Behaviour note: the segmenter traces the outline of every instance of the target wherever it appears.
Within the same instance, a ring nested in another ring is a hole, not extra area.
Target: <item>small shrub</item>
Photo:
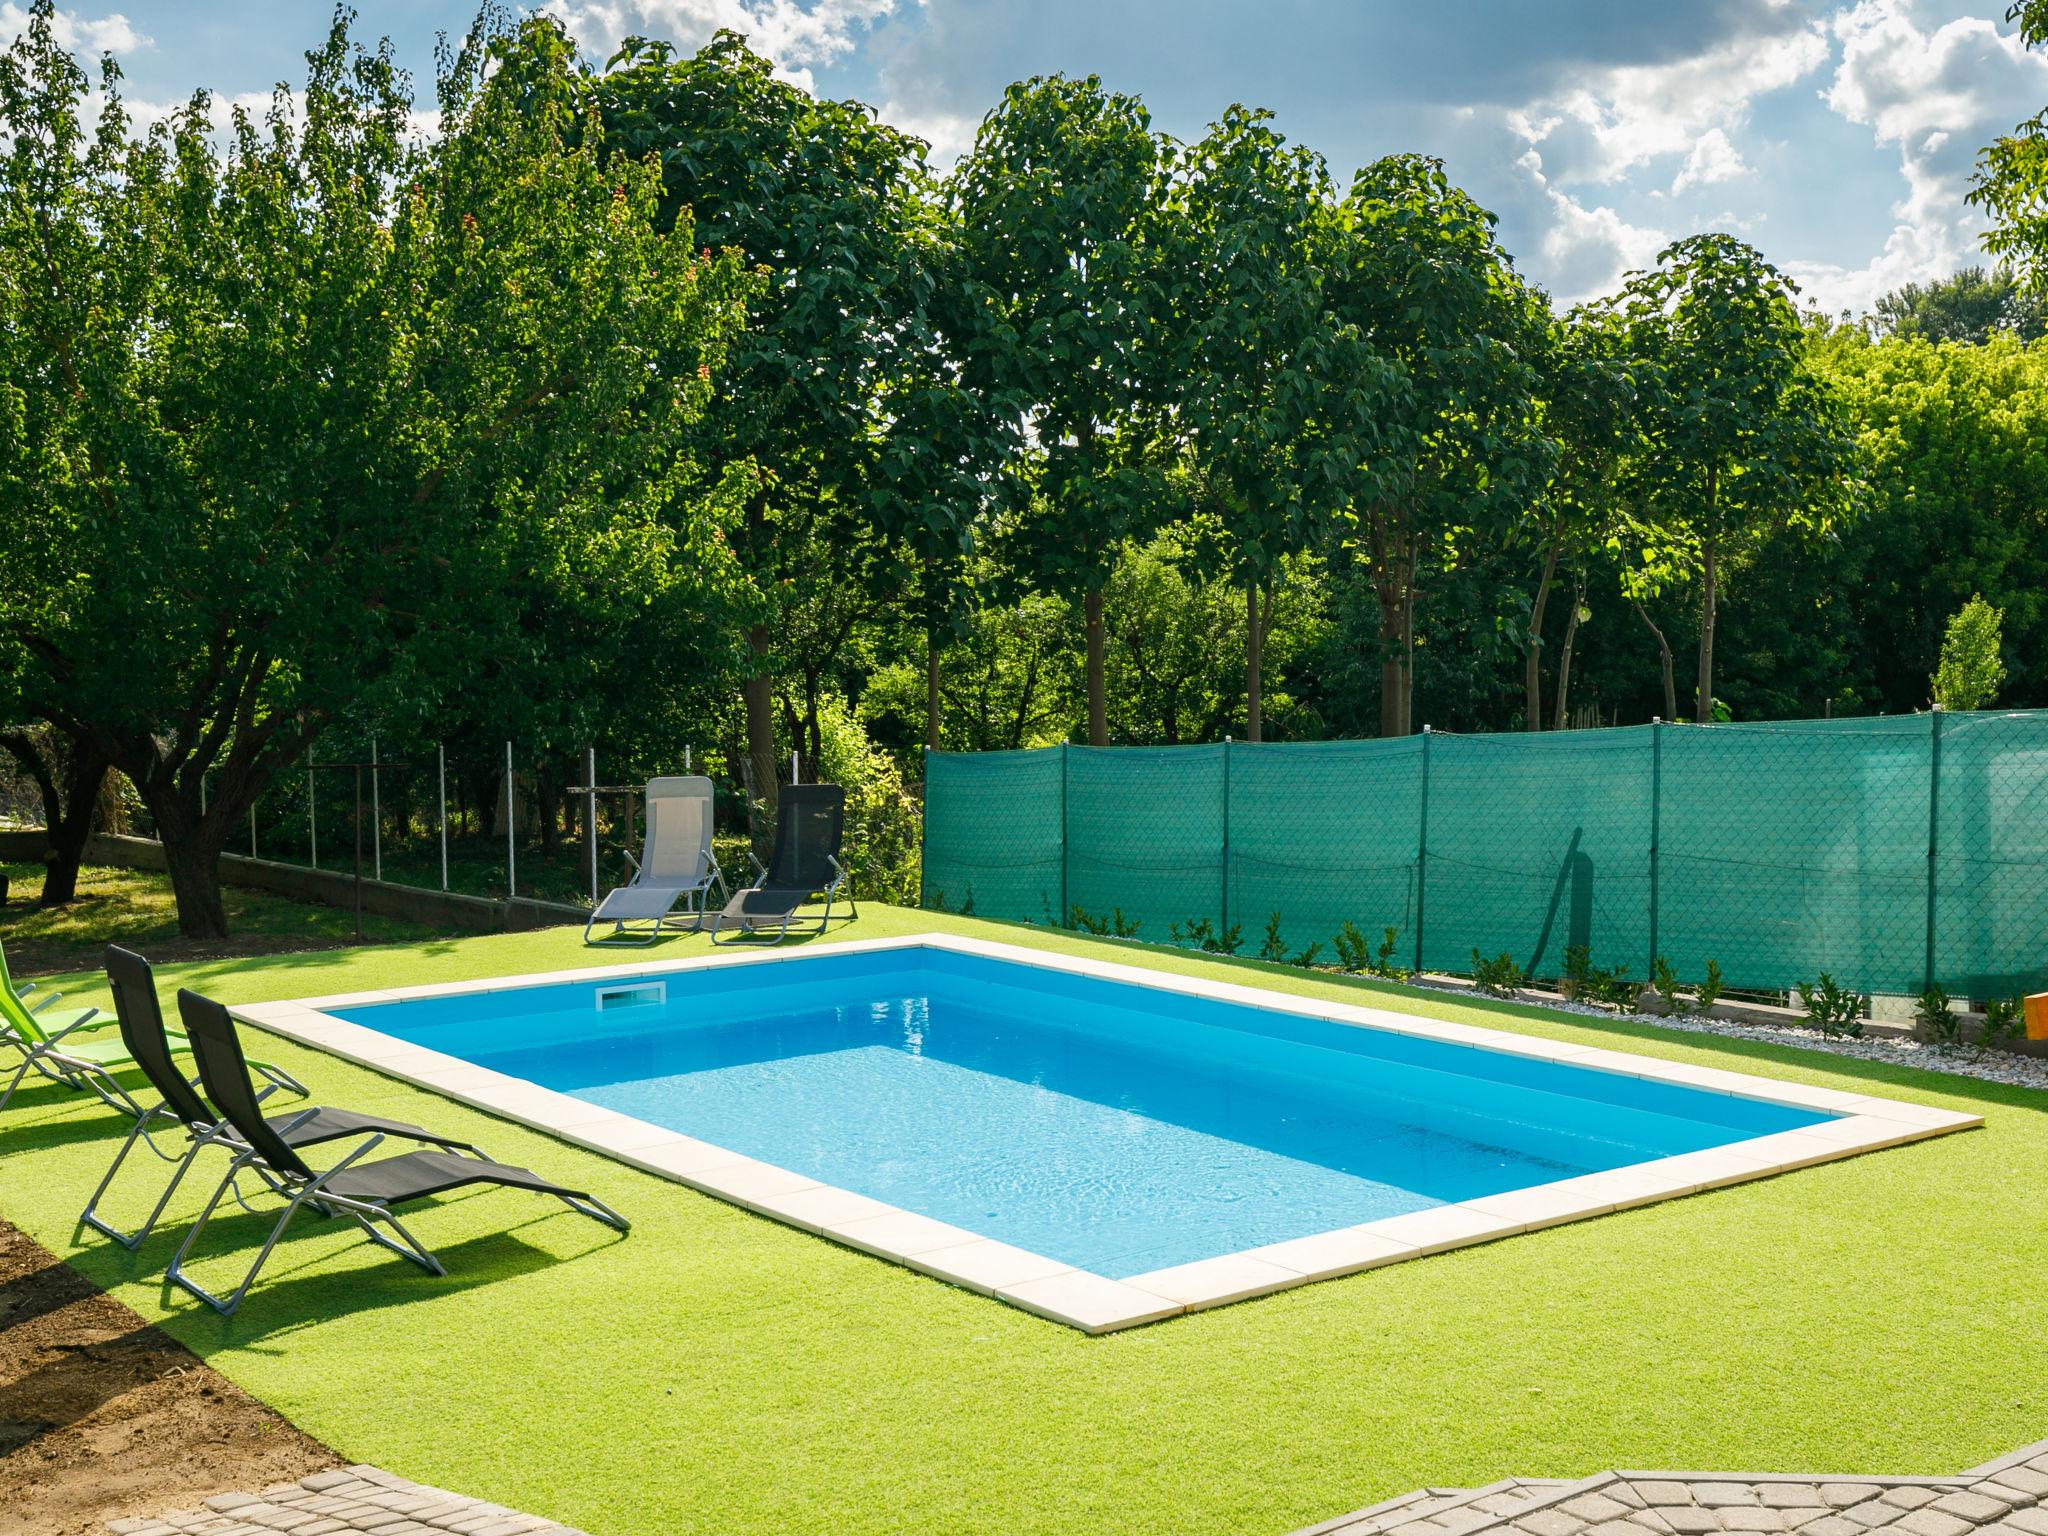
[[[1219,932],[1209,918],[1190,919],[1185,925],[1177,924],[1170,925],[1170,933],[1173,943],[1180,947],[1197,949],[1208,953],[1235,954],[1242,944],[1242,924],[1235,924]]]
[[[1723,977],[1717,961],[1710,958],[1705,963],[1705,977],[1695,990],[1695,1012],[1706,1013],[1715,1005],[1724,989]]]
[[[1666,956],[1659,955],[1653,960],[1651,984],[1663,1003],[1666,1015],[1673,1018],[1680,1018],[1687,1015],[1689,1008],[1680,993],[1680,983],[1674,968]]]
[[[948,911],[945,895],[942,890],[933,889],[924,893],[920,904],[923,909],[942,913]]]
[[[1096,936],[1124,938],[1135,938],[1142,926],[1142,920],[1126,921],[1120,907],[1113,908],[1111,914],[1106,917],[1091,914],[1077,904],[1071,907],[1069,926]]]
[[[2007,1049],[2022,1036],[2024,1024],[2022,1000],[2016,998],[1987,1000],[1984,1009],[1984,1019],[1980,1043],[1985,1050]]]
[[[1492,996],[1511,999],[1515,996],[1525,978],[1519,965],[1510,954],[1504,952],[1490,961],[1483,959],[1475,946],[1472,951],[1473,979],[1482,991]]]
[[[1318,940],[1312,943],[1304,950],[1289,958],[1287,963],[1298,968],[1314,968],[1323,946]]]
[[[1567,948],[1561,988],[1567,997],[1612,1006],[1625,1011],[1632,1011],[1639,997],[1639,990],[1620,967],[1603,968],[1592,965],[1588,945],[1572,945]]]
[[[1822,972],[1816,984],[1798,983],[1797,990],[1809,1025],[1828,1037],[1860,1038],[1863,1032],[1862,1015],[1867,999],[1861,994],[1840,988],[1829,973]]]
[[[1347,919],[1333,939],[1340,967],[1345,973],[1356,974],[1364,971],[1372,964],[1372,952],[1368,941],[1353,921]]]
[[[1288,957],[1281,933],[1281,915],[1277,910],[1269,915],[1259,953],[1259,958],[1272,963],[1284,963]]]
[[[1923,1038],[1943,1052],[1957,1048],[1962,1042],[1962,1019],[1955,1009],[1951,998],[1938,983],[1929,987],[1919,995],[1915,1017]]]

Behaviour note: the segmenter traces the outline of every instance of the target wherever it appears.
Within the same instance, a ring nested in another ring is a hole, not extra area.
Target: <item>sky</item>
[[[1194,139],[1233,102],[1270,108],[1282,133],[1321,152],[1340,186],[1375,156],[1411,150],[1443,158],[1452,177],[1500,217],[1501,238],[1521,269],[1563,305],[1609,291],[1672,240],[1709,229],[1746,237],[1828,312],[1862,312],[1887,290],[1981,262],[1979,218],[1963,201],[1977,148],[2048,104],[2048,52],[2026,53],[2003,18],[2007,0],[1496,0],[909,0],[545,0],[599,63],[629,34],[699,46],[721,25],[743,33],[791,79],[824,95],[862,100],[929,143],[941,168],[969,148],[982,116],[1010,81],[1041,74],[1099,75],[1108,87],[1142,97],[1162,132]],[[162,110],[204,86],[223,98],[265,99],[275,83],[297,81],[332,12],[326,0],[87,0],[60,13],[73,47],[117,56],[131,101]],[[356,0],[359,36],[388,35],[429,102],[436,34],[466,31],[476,0]],[[27,0],[0,0],[0,40],[20,31]]]

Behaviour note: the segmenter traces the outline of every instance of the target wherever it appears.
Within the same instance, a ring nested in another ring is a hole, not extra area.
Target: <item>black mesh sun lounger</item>
[[[223,1146],[238,1154],[247,1148],[240,1138],[205,1102],[176,1066],[149,962],[139,954],[109,944],[103,955],[122,1041],[161,1101],[141,1114],[81,1214],[80,1221],[133,1251],[146,1239],[200,1152],[207,1146]],[[296,1149],[357,1135],[384,1134],[475,1153],[474,1146],[407,1123],[322,1105],[266,1117],[266,1122]],[[96,1209],[138,1140],[176,1167],[155,1206],[135,1233],[124,1233],[99,1216]],[[182,1128],[189,1142],[181,1155],[163,1152],[149,1135],[153,1123]]]
[[[777,943],[792,931],[824,933],[834,901],[844,889],[852,917],[858,915],[840,858],[844,824],[844,788],[828,784],[792,784],[781,789],[774,845],[766,867],[756,858],[757,882],[740,892],[712,919],[709,930],[714,943],[730,943],[771,930]],[[812,928],[808,919],[800,929],[791,929],[795,912],[817,892],[825,896],[825,911]]]
[[[463,1186],[481,1184],[520,1189],[558,1198],[578,1212],[622,1232],[629,1229],[629,1222],[594,1196],[549,1182],[529,1170],[427,1149],[363,1161],[386,1137],[374,1134],[323,1172],[310,1168],[290,1142],[291,1126],[273,1127],[262,1114],[231,1018],[222,1005],[186,989],[177,994],[181,1018],[191,1041],[206,1093],[245,1144],[171,1261],[165,1278],[227,1316],[236,1310],[295,1214],[306,1204],[327,1214],[350,1216],[371,1240],[438,1276],[447,1272],[393,1215],[394,1207]],[[184,1273],[184,1262],[221,1201],[243,1171],[253,1171],[286,1205],[239,1285],[225,1299],[208,1292]]]

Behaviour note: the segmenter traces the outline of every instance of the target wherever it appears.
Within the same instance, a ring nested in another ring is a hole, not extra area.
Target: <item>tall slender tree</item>
[[[1328,517],[1343,503],[1384,374],[1377,359],[1327,305],[1323,291],[1334,212],[1328,173],[1314,152],[1287,144],[1270,126],[1270,114],[1234,107],[1181,158],[1172,208],[1177,239],[1189,252],[1178,321],[1186,349],[1176,413],[1191,441],[1198,501],[1216,535],[1226,573],[1245,595],[1246,738],[1262,740],[1263,641],[1272,614],[1273,582],[1285,558],[1316,543]]]
[[[1088,740],[1107,743],[1103,595],[1118,548],[1159,525],[1163,500],[1148,450],[1170,355],[1161,323],[1167,152],[1137,99],[1105,90],[1098,78],[1051,76],[1013,84],[981,126],[973,149],[953,172],[949,191],[958,216],[966,297],[980,317],[966,377],[1024,423],[1034,446],[1028,473],[1015,478],[1010,560],[1040,589],[1079,599],[1083,611]]]
[[[1637,352],[1657,365],[1659,385],[1646,451],[1639,458],[1639,537],[1649,564],[1678,569],[1695,581],[1700,602],[1694,719],[1703,724],[1714,719],[1712,687],[1716,614],[1729,573],[1781,527],[1823,532],[1848,511],[1853,444],[1833,393],[1813,369],[1793,286],[1750,245],[1724,233],[1682,240],[1663,251],[1656,268],[1630,277],[1617,301]]]
[[[890,394],[926,366],[928,285],[929,184],[922,170],[924,143],[885,124],[860,103],[824,101],[784,80],[734,32],[721,31],[697,54],[681,58],[665,43],[632,38],[589,87],[610,149],[657,164],[664,183],[660,220],[712,252],[730,253],[757,268],[765,279],[749,305],[747,330],[735,342],[696,444],[711,462],[747,466],[754,478],[736,545],[752,583],[752,610],[743,632],[749,658],[743,689],[749,789],[771,820],[777,791],[774,693],[780,608],[796,569],[822,542],[836,550],[846,579],[885,579],[892,567],[865,512],[878,435],[907,415]]]
[[[1380,731],[1385,737],[1413,730],[1413,659],[1420,585],[1427,570],[1457,558],[1460,546],[1483,532],[1497,535],[1535,503],[1547,478],[1554,449],[1537,422],[1538,365],[1545,314],[1540,301],[1522,282],[1495,237],[1495,217],[1450,182],[1440,160],[1397,154],[1361,170],[1343,207],[1346,234],[1332,287],[1336,311],[1398,375],[1398,387],[1385,390],[1379,454],[1359,461],[1351,488],[1352,543],[1369,570],[1378,606],[1381,654]]]

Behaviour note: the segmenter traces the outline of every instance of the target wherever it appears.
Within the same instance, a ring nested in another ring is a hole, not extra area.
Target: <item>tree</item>
[[[1334,282],[1336,312],[1357,330],[1363,345],[1394,368],[1373,411],[1378,450],[1358,455],[1349,485],[1353,544],[1371,573],[1380,626],[1380,734],[1395,737],[1411,732],[1416,616],[1422,573],[1457,559],[1460,547],[1483,533],[1505,537],[1542,492],[1554,450],[1536,422],[1537,361],[1546,317],[1541,301],[1523,285],[1495,238],[1495,217],[1448,181],[1440,160],[1397,154],[1361,170],[1343,207],[1346,233]]]
[[[695,260],[656,231],[657,178],[565,142],[578,131],[571,45],[553,22],[473,39],[440,81],[444,136],[429,152],[408,147],[411,100],[388,52],[354,47],[343,16],[309,59],[302,114],[281,87],[262,127],[237,112],[225,152],[217,146],[205,96],[135,139],[109,63],[97,133],[82,129],[85,71],[55,42],[49,2],[0,62],[0,249],[23,255],[0,286],[1,382],[16,428],[0,437],[0,542],[11,554],[0,596],[0,665],[27,709],[128,776],[157,826],[186,935],[223,933],[217,857],[259,793],[342,713],[404,708],[448,691],[481,653],[518,653],[530,631],[582,603],[615,619],[659,597],[677,537],[657,520],[695,475],[681,436],[741,315],[744,279],[734,260]],[[686,569],[714,586],[723,563],[717,496],[702,489]],[[666,373],[650,361],[686,357],[688,368]]]
[[[1923,337],[1931,341],[1982,344],[2003,333],[2027,342],[2048,333],[2048,299],[2023,291],[2008,273],[1990,273],[1981,267],[1968,267],[1943,280],[1925,284],[1909,283],[1878,298],[1871,322],[1876,334],[1903,337]]]
[[[1105,90],[1097,77],[1052,76],[1011,85],[948,183],[961,241],[963,294],[980,319],[966,374],[974,386],[1023,420],[1036,447],[1028,476],[1017,478],[1011,560],[1037,589],[1080,599],[1083,609],[1089,742],[1107,743],[1103,593],[1117,548],[1158,525],[1162,502],[1147,447],[1167,353],[1152,341],[1159,333],[1165,152],[1138,100]]]
[[[1695,579],[1700,597],[1695,719],[1706,724],[1714,718],[1712,685],[1716,610],[1728,571],[1749,556],[1782,525],[1825,531],[1845,510],[1851,443],[1835,400],[1808,364],[1806,338],[1790,283],[1749,245],[1723,233],[1680,240],[1660,254],[1658,267],[1629,277],[1617,302],[1635,350],[1657,365],[1659,388],[1646,450],[1638,460],[1636,531],[1651,567]]]
[[[1983,241],[1986,250],[2010,263],[2024,286],[2037,297],[2048,297],[2048,108],[1981,150],[1969,202],[1985,210],[1993,222]],[[2027,47],[2048,47],[2048,0],[2011,0],[2005,19],[2017,23],[2022,40]]]
[[[76,898],[78,876],[86,846],[97,825],[109,764],[91,742],[72,743],[50,727],[0,729],[0,749],[16,760],[35,786],[41,803],[48,845],[45,851],[45,869],[39,901],[45,907],[67,904]]]
[[[1980,595],[1975,595],[1949,620],[1941,650],[1940,662],[1932,678],[1933,704],[1949,710],[1974,710],[1995,699],[2006,673],[2000,654],[2001,610],[1985,602]]]
[[[1344,502],[1354,466],[1362,459],[1386,370],[1325,302],[1323,288],[1333,217],[1327,171],[1314,153],[1285,143],[1269,126],[1270,114],[1234,107],[1183,157],[1173,202],[1175,228],[1190,252],[1181,321],[1187,353],[1176,413],[1192,444],[1194,500],[1208,517],[1225,573],[1245,594],[1246,738],[1262,740],[1263,647],[1274,599],[1273,583],[1285,560],[1316,543],[1319,530]]]
[[[1628,352],[1627,332],[1609,311],[1580,308],[1550,323],[1540,389],[1542,430],[1556,444],[1551,477],[1535,522],[1540,573],[1529,611],[1524,681],[1525,730],[1543,729],[1542,651],[1545,613],[1560,563],[1568,568],[1574,589],[1555,672],[1555,729],[1563,729],[1568,717],[1568,693],[1573,646],[1584,606],[1593,552],[1612,541],[1623,464],[1638,442],[1637,409],[1644,368]]]
[[[835,549],[848,579],[894,579],[863,513],[879,433],[887,436],[904,413],[886,397],[907,374],[925,366],[928,269],[923,234],[930,221],[922,142],[878,121],[866,106],[820,100],[784,80],[735,33],[721,30],[698,54],[678,59],[667,44],[631,38],[589,88],[608,145],[636,161],[652,159],[664,180],[658,227],[756,265],[763,275],[695,442],[706,462],[747,466],[755,477],[735,543],[753,588],[744,636],[750,659],[744,685],[749,791],[771,825],[776,794],[774,690],[781,607],[798,564],[822,543]],[[942,514],[947,503],[924,499],[924,512]]]

